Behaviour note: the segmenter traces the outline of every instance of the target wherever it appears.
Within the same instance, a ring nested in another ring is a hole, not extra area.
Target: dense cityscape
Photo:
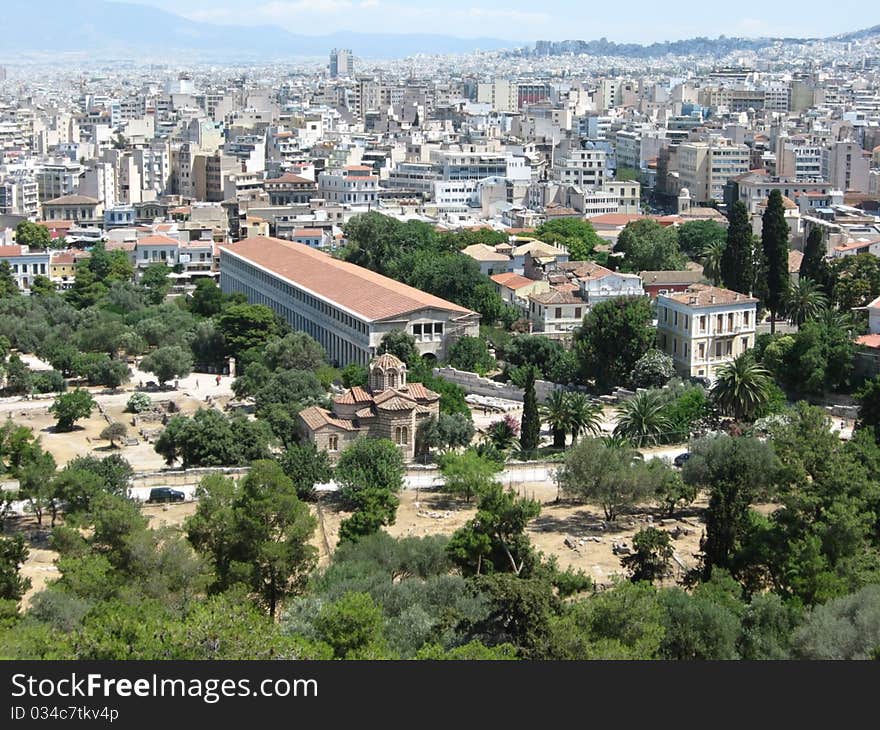
[[[253,38],[228,52],[199,38],[232,38],[231,26],[202,27],[192,20],[189,52],[146,50],[8,47],[0,57],[0,659],[232,659],[880,659],[880,26],[822,37],[697,37],[640,44],[593,38],[512,42],[426,36],[424,53],[367,46],[366,35],[312,53],[319,37],[286,54]]]

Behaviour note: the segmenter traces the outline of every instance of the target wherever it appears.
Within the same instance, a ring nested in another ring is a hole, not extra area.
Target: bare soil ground
[[[622,556],[613,554],[612,543],[623,542],[631,547],[633,534],[650,525],[672,532],[675,554],[682,564],[674,566],[676,574],[668,581],[671,585],[688,568],[694,567],[704,526],[702,515],[707,503],[704,495],[687,508],[676,513],[675,519],[664,519],[654,505],[644,505],[610,523],[605,521],[600,508],[591,505],[557,502],[555,484],[534,483],[520,486],[516,491],[542,502],[541,514],[529,526],[527,531],[536,548],[547,556],[556,556],[560,567],[584,570],[599,587],[608,586],[615,575],[623,574],[620,562]],[[395,524],[386,529],[394,537],[421,536],[436,534],[450,535],[476,513],[476,506],[436,490],[403,490]],[[44,518],[44,529],[38,532],[33,516],[16,518],[12,530],[30,536],[30,555],[21,572],[32,580],[32,586],[25,596],[24,607],[28,606],[32,596],[58,575],[54,562],[58,554],[48,548],[48,517]],[[319,566],[327,566],[337,543],[340,522],[351,513],[341,510],[339,499],[331,493],[324,493],[319,502],[310,506],[319,523],[311,543],[319,550]],[[181,527],[186,519],[195,512],[198,503],[191,501],[177,504],[142,505],[143,513],[150,518],[151,527],[173,526]],[[771,513],[778,505],[756,505],[763,514]]]
[[[0,404],[0,421],[10,418],[14,423],[32,428],[41,441],[44,448],[53,455],[58,465],[62,466],[74,457],[89,454],[102,458],[112,453],[117,453],[125,457],[136,471],[158,470],[165,466],[164,459],[155,452],[153,443],[145,438],[139,429],[159,430],[163,428],[161,422],[142,422],[137,426],[133,426],[133,414],[124,412],[127,398],[131,395],[130,391],[109,395],[100,395],[93,391],[105,411],[107,418],[96,407],[88,419],[78,420],[73,431],[60,433],[54,430],[56,419],[48,412],[52,400],[7,402]],[[180,412],[190,416],[200,407],[205,407],[206,403],[188,392],[152,393],[155,403],[173,400]],[[117,442],[116,449],[111,449],[107,441],[100,439],[100,433],[108,424],[108,419],[124,423],[128,428],[128,438],[138,438],[138,445],[127,446]],[[218,401],[222,407],[227,398],[221,396]]]
[[[600,507],[556,501],[556,486],[548,483],[533,483],[515,487],[520,494],[542,502],[541,515],[529,525],[527,532],[536,548],[547,556],[555,555],[561,568],[583,569],[598,584],[607,584],[615,573],[621,573],[620,556],[613,553],[612,542],[624,542],[631,547],[633,534],[651,524],[671,532],[679,528],[679,536],[672,541],[678,558],[689,568],[695,566],[703,525],[700,516],[706,505],[705,499],[699,500],[688,508],[677,513],[676,519],[668,520],[660,518],[658,509],[645,505],[611,523],[605,522]],[[400,494],[400,503],[395,524],[386,528],[390,535],[398,537],[438,534],[450,535],[476,514],[476,506],[437,490],[406,490]],[[340,521],[350,514],[340,509],[338,500],[326,499],[321,505],[324,527],[331,550],[337,544]],[[330,558],[322,548],[322,563]],[[566,537],[572,546],[565,545]]]

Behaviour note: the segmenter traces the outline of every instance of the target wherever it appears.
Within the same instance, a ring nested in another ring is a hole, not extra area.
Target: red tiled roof
[[[739,303],[755,303],[759,300],[743,294],[727,289],[701,284],[695,284],[682,292],[660,295],[682,304],[699,307]],[[691,302],[692,297],[697,301]]]
[[[880,349],[880,334],[866,334],[868,335],[863,335],[856,338],[855,343],[872,349]]]
[[[515,290],[537,283],[536,281],[512,272],[507,272],[493,275],[489,278],[494,282],[504,287]]]
[[[177,239],[162,235],[149,235],[137,239],[137,246],[161,245],[165,246],[172,245],[177,245],[180,243]]]
[[[338,259],[299,243],[286,241],[271,237],[251,237],[235,243],[220,246],[221,252],[243,259],[320,296],[370,321],[376,321],[398,316],[422,309],[432,308],[460,315],[475,314],[470,310],[366,269]]]
[[[343,430],[352,431],[357,430],[352,422],[345,419],[336,418],[329,412],[316,406],[301,410],[299,415],[311,430],[317,430],[326,426],[332,426]]]
[[[376,407],[381,410],[388,411],[401,411],[414,410],[417,405],[415,399],[406,396],[397,391],[391,390],[381,392],[375,399]]]
[[[530,295],[529,299],[545,305],[554,304],[583,304],[583,300],[568,292],[556,289],[546,292]]]
[[[424,400],[430,401],[434,401],[440,398],[439,394],[427,388],[421,383],[409,383],[401,389],[420,402]]]
[[[296,175],[292,173],[286,173],[277,178],[268,179],[264,181],[267,184],[281,184],[285,183],[302,184],[315,185],[314,181],[307,178]]]
[[[11,257],[18,256],[22,255],[22,246],[18,245],[0,245],[0,257]]]
[[[640,214],[607,213],[589,218],[589,222],[594,225],[598,224],[601,225],[624,226],[630,222],[642,219],[646,217]]]
[[[292,232],[293,237],[319,237],[323,235],[322,229],[297,229]]]
[[[359,386],[356,386],[347,390],[342,394],[334,398],[334,402],[341,404],[347,404],[368,403],[373,401],[372,396],[363,388]]]

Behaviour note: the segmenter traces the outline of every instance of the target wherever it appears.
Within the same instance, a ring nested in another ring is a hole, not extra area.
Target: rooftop
[[[285,241],[271,237],[251,237],[238,242],[220,246],[222,271],[222,253],[245,260],[353,313],[368,321],[375,321],[396,317],[425,308],[433,308],[462,316],[475,314],[466,308],[414,288],[359,266],[337,259],[303,244]]]
[[[496,274],[489,277],[491,280],[500,286],[515,290],[537,283],[536,281],[512,272]]]
[[[757,303],[757,299],[748,296],[728,289],[701,284],[691,285],[686,291],[660,296],[678,303],[694,307],[705,307],[730,304]]]
[[[86,196],[73,194],[59,197],[45,202],[44,205],[98,205],[100,201],[96,199]]]
[[[478,261],[487,262],[499,261],[500,262],[508,261],[510,257],[506,254],[500,253],[492,247],[481,243],[468,246],[461,250],[462,253]]]

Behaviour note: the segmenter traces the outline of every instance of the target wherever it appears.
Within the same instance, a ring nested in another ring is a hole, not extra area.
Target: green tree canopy
[[[692,220],[682,224],[677,228],[679,246],[682,252],[694,259],[700,256],[705,249],[707,245],[720,242],[725,243],[727,239],[727,229],[713,220]]]
[[[191,352],[179,346],[174,345],[158,348],[147,355],[140,361],[140,368],[145,371],[154,373],[161,385],[174,378],[186,377],[191,372],[193,361]]]
[[[444,478],[444,489],[454,494],[463,496],[466,502],[470,502],[472,497],[481,495],[497,482],[495,476],[503,468],[498,462],[481,457],[474,449],[468,449],[460,453],[449,453],[444,455],[441,460],[441,472]]]
[[[160,304],[164,301],[167,294],[171,288],[171,282],[169,276],[173,271],[163,263],[152,263],[140,274],[139,281],[140,285],[146,290],[147,295],[147,299],[151,304],[156,305]]]
[[[38,250],[45,250],[51,246],[52,241],[49,229],[44,225],[25,220],[17,224],[15,231],[15,240],[18,245],[27,246],[31,249]]]
[[[775,332],[775,323],[776,315],[783,310],[785,297],[790,280],[788,271],[789,235],[790,230],[785,218],[781,190],[773,189],[769,196],[766,209],[762,217],[762,248],[766,281],[766,305],[771,313],[771,332]]]
[[[76,421],[89,417],[95,406],[95,402],[88,390],[76,389],[69,392],[60,394],[55,400],[48,410],[56,417],[57,422],[55,427],[57,431],[72,431]]]
[[[621,270],[629,272],[638,272],[646,270],[672,270],[683,269],[686,263],[686,257],[680,252],[676,228],[671,226],[665,227],[653,220],[645,218],[628,223],[618,236],[614,251],[623,254]]]
[[[217,316],[217,326],[224,338],[230,354],[236,357],[242,352],[251,348],[261,348],[280,333],[280,327],[275,313],[265,305],[243,304],[236,304],[226,308]]]
[[[591,308],[584,320],[584,325],[574,334],[574,348],[582,378],[586,381],[594,381],[598,390],[603,391],[628,382],[630,374],[638,361],[653,346],[656,335],[652,325],[653,315],[649,301],[642,297],[619,297],[602,302]]]
[[[755,290],[756,258],[755,242],[747,207],[742,201],[737,201],[731,206],[725,246],[720,268],[721,280],[728,289],[745,294],[750,294]]]

